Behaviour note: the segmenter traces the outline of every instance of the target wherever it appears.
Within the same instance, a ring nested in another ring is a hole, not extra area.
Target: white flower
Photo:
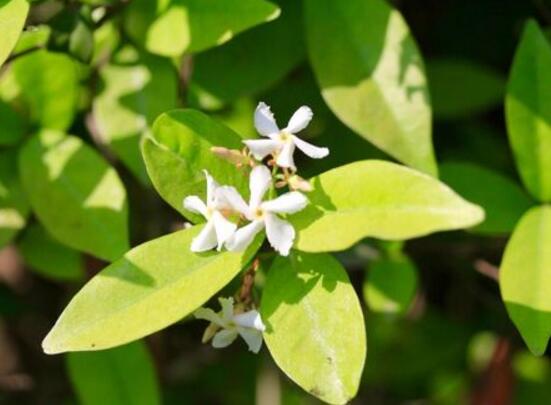
[[[233,298],[218,298],[223,311],[215,313],[211,308],[200,308],[194,312],[194,316],[198,319],[202,319],[207,320],[221,328],[214,336],[212,342],[212,346],[216,348],[223,348],[229,345],[240,335],[246,342],[250,351],[258,353],[262,345],[262,332],[265,331],[265,326],[262,321],[259,313],[255,310],[236,314],[234,310],[234,303]],[[207,340],[211,337],[206,334]]]
[[[288,255],[295,238],[295,231],[291,224],[279,218],[276,214],[291,214],[302,210],[308,203],[307,198],[300,192],[288,192],[270,201],[262,201],[271,184],[271,174],[268,168],[264,166],[256,166],[250,173],[250,200],[248,206],[234,187],[220,187],[220,192],[231,207],[243,215],[252,222],[237,230],[227,241],[225,246],[231,251],[241,251],[246,249],[258,232],[265,228],[268,240],[271,246],[283,256]]]
[[[191,246],[191,251],[196,252],[201,252],[209,250],[215,247],[220,251],[225,242],[231,237],[237,228],[237,225],[226,219],[220,211],[228,206],[218,197],[218,191],[220,187],[208,172],[204,170],[207,182],[207,193],[206,204],[197,196],[189,196],[184,199],[183,204],[184,208],[192,212],[200,214],[208,221],[202,230],[193,240]]]
[[[311,109],[306,106],[301,106],[293,115],[289,121],[287,127],[281,130],[279,129],[269,106],[260,101],[256,109],[254,117],[255,126],[258,132],[263,136],[270,139],[250,140],[243,141],[256,159],[261,160],[267,156],[272,154],[276,160],[276,164],[281,167],[287,168],[296,169],[293,157],[295,147],[297,147],[309,157],[318,159],[326,157],[329,153],[329,149],[315,146],[298,138],[295,134],[304,129],[308,124],[312,118],[313,114]]]

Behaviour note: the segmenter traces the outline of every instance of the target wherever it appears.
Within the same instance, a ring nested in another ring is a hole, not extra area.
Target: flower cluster
[[[292,214],[304,209],[308,203],[306,196],[298,190],[310,192],[310,185],[296,174],[294,152],[296,148],[313,158],[322,158],[330,154],[328,149],[315,146],[298,138],[295,134],[307,127],[314,114],[308,106],[302,106],[293,115],[284,129],[280,130],[269,107],[261,102],[256,108],[254,119],[256,129],[265,139],[245,140],[246,149],[244,153],[219,147],[212,149],[215,154],[239,166],[246,164],[252,166],[249,179],[250,198],[247,203],[234,187],[218,184],[205,169],[204,173],[207,181],[207,193],[205,203],[197,196],[187,196],[183,203],[185,209],[203,216],[207,221],[203,229],[192,241],[191,250],[195,252],[207,251],[215,248],[219,251],[224,247],[230,251],[243,251],[248,247],[258,233],[265,229],[268,242],[280,255],[287,256],[295,240],[295,230],[289,222],[283,219],[279,215]],[[250,350],[256,353],[260,350],[262,343],[262,333],[265,329],[259,313],[242,302],[238,302],[235,306],[233,298],[219,298],[223,310],[217,313],[207,308],[199,308],[194,314],[196,318],[207,320],[211,322],[203,337],[203,343],[212,339],[212,347],[219,348],[229,346],[239,335],[245,340]],[[278,187],[289,186],[290,191],[271,199],[264,199],[274,185]],[[274,167],[272,171],[261,162],[269,156],[268,164]],[[248,221],[243,226],[238,227],[240,221]],[[231,220],[238,217],[237,222]],[[278,174],[278,169],[284,173]]]

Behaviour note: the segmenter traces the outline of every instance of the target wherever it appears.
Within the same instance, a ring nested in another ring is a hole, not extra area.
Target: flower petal
[[[263,337],[262,333],[254,329],[250,329],[238,327],[237,330],[239,334],[245,341],[247,345],[249,350],[255,354],[259,352],[262,346]]]
[[[221,203],[221,205],[225,206],[234,210],[248,217],[250,212],[249,207],[240,194],[234,187],[230,186],[222,186],[217,189],[217,198]]]
[[[214,224],[212,220],[211,220],[206,223],[204,227],[198,235],[192,240],[191,247],[191,252],[202,252],[210,250],[217,246],[217,239]]]
[[[263,210],[275,213],[291,214],[299,211],[303,209],[308,203],[308,199],[301,193],[297,191],[293,191],[284,194],[272,200],[266,201],[261,204]]]
[[[194,311],[193,315],[198,319],[206,320],[215,324],[221,327],[224,327],[225,323],[224,322],[218,313],[209,308],[204,308],[202,307]]]
[[[238,334],[237,330],[233,329],[230,330],[226,329],[222,329],[215,335],[212,341],[212,346],[215,348],[223,348],[228,346],[237,338]]]
[[[207,205],[212,205],[214,204],[215,196],[215,191],[218,186],[218,184],[208,172],[207,170],[203,170],[203,172],[206,178],[207,184]]]
[[[295,169],[295,165],[293,156],[295,148],[294,142],[286,142],[281,150],[278,155],[276,160],[276,164],[281,167]]]
[[[222,316],[223,320],[226,324],[232,321],[233,320],[234,310],[234,299],[231,297],[225,298],[221,297],[218,299],[222,309]]]
[[[257,130],[261,135],[268,137],[271,135],[276,134],[280,132],[274,117],[270,109],[270,107],[263,102],[260,102],[257,107],[255,111],[254,118],[254,123]]]
[[[267,237],[271,246],[283,256],[287,256],[293,244],[295,236],[295,231],[291,224],[279,218],[275,214],[267,213],[265,215],[265,224]]]
[[[293,136],[293,140],[296,146],[304,153],[308,156],[312,158],[317,159],[323,158],[329,155],[329,149],[325,147],[318,147],[307,142],[301,139],[296,136]]]
[[[226,242],[226,246],[229,251],[244,251],[250,244],[253,240],[256,235],[263,229],[264,225],[264,221],[257,220],[252,222],[237,230],[230,239]]]
[[[249,208],[254,210],[259,206],[266,192],[270,186],[272,181],[270,170],[265,166],[261,165],[253,168],[250,174],[249,182],[250,192],[250,199]]]
[[[248,140],[242,141],[249,149],[253,155],[257,160],[262,160],[267,156],[275,153],[281,148],[282,144],[280,141],[269,139],[261,139],[257,140]]]
[[[233,234],[237,230],[237,225],[227,219],[218,211],[214,211],[212,216],[212,220],[214,224],[217,241],[217,250],[220,251],[225,243]]]
[[[203,215],[205,218],[207,215],[207,208],[203,201],[197,196],[187,196],[183,201],[183,206],[186,210]]]
[[[307,106],[301,106],[293,115],[289,121],[287,127],[283,130],[289,133],[294,134],[304,129],[309,123],[313,117],[313,113],[311,109]]]
[[[238,314],[233,316],[233,320],[235,324],[242,327],[255,329],[259,331],[265,331],[266,328],[261,319],[260,313],[255,310],[251,310],[246,312]]]

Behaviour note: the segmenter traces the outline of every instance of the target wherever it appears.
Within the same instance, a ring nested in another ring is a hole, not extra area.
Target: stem
[[[238,301],[243,303],[247,305],[251,304],[253,300],[252,294],[253,286],[254,288],[255,275],[260,265],[260,261],[257,257],[253,262],[251,266],[244,275],[238,297]]]

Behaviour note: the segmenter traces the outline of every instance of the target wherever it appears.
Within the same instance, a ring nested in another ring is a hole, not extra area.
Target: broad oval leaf
[[[465,228],[476,225],[484,219],[484,213],[481,208],[464,200],[447,186],[434,178],[401,165],[379,160],[369,160],[352,163],[329,171],[311,179],[314,190],[308,194],[310,204],[302,211],[290,217],[297,231],[297,240],[295,247],[300,250],[313,252],[345,250],[364,237],[373,237],[388,240],[400,240],[427,235],[433,232]]]
[[[132,249],[93,278],[75,295],[43,342],[44,352],[51,354],[68,351],[99,350],[116,346],[138,339],[179,321],[200,306],[233,279],[252,257],[260,243],[253,243],[246,252],[209,252],[197,254],[190,251],[191,240],[198,234],[202,226],[194,227],[155,239]]]
[[[506,98],[506,119],[509,138],[515,157],[518,170],[525,185],[532,195],[542,201],[551,202],[551,144],[551,45],[536,23],[531,20],[526,26],[511,69]]]
[[[18,113],[8,104],[0,100],[0,120],[1,124],[0,133],[0,146],[7,146],[17,144],[25,134],[26,124]]]
[[[24,25],[28,13],[29,7],[27,0],[0,0],[0,31],[2,38],[0,41],[0,65],[1,67],[16,44]]]
[[[433,175],[437,173],[431,138],[431,110],[425,74],[421,55],[405,21],[398,11],[392,8],[383,0],[306,0],[306,28],[310,58],[314,72],[321,87],[323,96],[327,104],[340,120],[356,132],[389,154],[409,165]]]
[[[242,149],[241,137],[223,124],[198,111],[192,110],[174,110],[161,115],[155,122],[152,131],[152,137],[145,138],[142,147],[142,151],[148,174],[159,194],[175,209],[190,219],[199,218],[183,208],[183,199],[189,195],[205,196],[206,190],[206,181],[202,170],[206,170],[221,184],[235,185],[242,192],[247,191],[248,175],[246,169],[239,170],[233,165],[226,161],[216,157],[210,149],[214,146],[221,146],[233,149]]]
[[[366,339],[363,313],[357,296],[345,271],[338,261],[328,254],[312,254],[293,252],[289,258],[277,257],[268,274],[261,302],[261,315],[267,327],[264,337],[268,348],[278,366],[296,383],[311,394],[331,404],[345,404],[354,397],[358,389],[366,355]]]
[[[141,340],[120,347],[98,352],[89,352],[69,353],[66,358],[68,373],[81,405],[95,405],[107,402],[112,405],[153,405],[161,403],[159,388],[152,359],[145,344]]]
[[[94,122],[99,135],[112,149],[135,175],[147,185],[148,179],[139,146],[141,137],[153,122],[160,114],[177,106],[177,90],[178,86],[176,72],[168,60],[143,53],[139,54],[129,49],[118,53],[112,62],[101,67],[99,74],[103,84],[101,91],[94,100],[93,105]]]
[[[550,291],[551,269],[551,206],[540,206],[532,209],[526,213],[520,221],[506,247],[500,268],[500,274],[499,278],[502,297],[505,303],[509,315],[519,331],[531,352],[536,355],[544,355],[551,333],[551,295]]]
[[[97,152],[85,144],[78,138],[50,131],[43,131],[29,141],[22,150],[19,159],[19,165],[22,181],[32,207],[38,218],[52,236],[69,247],[86,252],[109,261],[119,258],[129,248],[127,224],[128,209],[125,189],[115,170],[109,166]]]
[[[505,235],[511,233],[521,217],[534,203],[533,201],[521,187],[507,177],[503,176],[499,173],[471,163],[448,162],[440,165],[441,180],[466,198],[484,208],[486,216],[483,222],[472,229],[473,232],[491,235]]]
[[[26,224],[30,208],[18,175],[17,160],[18,149],[10,149],[0,152],[0,248],[7,244]]]
[[[238,33],[258,24],[272,20],[279,15],[279,9],[270,2],[263,0],[150,0],[134,0],[126,9],[125,13],[124,26],[129,35],[149,51],[162,56],[180,56],[184,53],[197,52],[226,42]]]

